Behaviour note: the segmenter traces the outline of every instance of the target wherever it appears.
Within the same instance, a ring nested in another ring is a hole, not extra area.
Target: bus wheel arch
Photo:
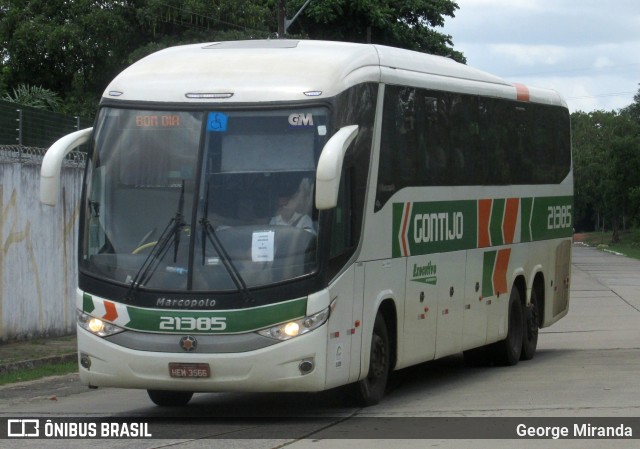
[[[508,325],[506,338],[491,345],[490,349],[492,361],[496,364],[506,366],[512,366],[517,364],[521,356],[524,331],[524,296],[522,292],[522,286],[526,285],[524,278],[518,277],[514,282],[510,292],[507,310],[507,323]]]
[[[522,346],[521,360],[531,360],[534,356],[537,348],[538,336],[538,332],[543,320],[544,312],[544,276],[540,271],[535,277],[531,291],[531,295],[530,300],[524,311],[523,348]]]
[[[395,303],[390,297],[382,302],[378,310],[377,314],[381,314],[385,321],[386,326],[389,339],[390,371],[393,371],[397,362],[398,335],[397,324],[397,312]]]
[[[371,337],[369,364],[366,377],[350,386],[352,395],[356,403],[361,406],[370,406],[379,403],[385,393],[389,376],[395,365],[397,350],[397,320],[395,304],[392,299],[385,299],[377,310]]]

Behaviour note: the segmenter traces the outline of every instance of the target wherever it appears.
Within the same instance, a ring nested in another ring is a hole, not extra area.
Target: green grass
[[[0,385],[5,385],[9,384],[34,380],[49,376],[69,374],[78,371],[78,364],[76,360],[68,362],[53,364],[47,364],[41,365],[32,369],[26,369],[0,375]]]
[[[620,241],[615,244],[611,242],[612,236],[612,232],[597,232],[587,233],[583,241],[590,246],[598,247],[600,249],[606,249],[624,254],[625,256],[637,259],[640,259],[640,229],[633,230],[620,232]]]

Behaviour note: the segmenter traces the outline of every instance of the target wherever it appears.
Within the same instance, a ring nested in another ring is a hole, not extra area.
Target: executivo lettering
[[[425,265],[420,265],[414,264],[413,269],[413,276],[412,281],[417,282],[433,285],[437,285],[437,278],[436,274],[437,270],[437,266],[430,261]]]

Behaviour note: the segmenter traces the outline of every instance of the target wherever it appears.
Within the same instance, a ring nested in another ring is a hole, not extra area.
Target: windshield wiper
[[[244,280],[235,266],[216,233],[215,229],[211,224],[208,218],[209,190],[208,182],[206,188],[206,193],[203,216],[199,222],[201,226],[202,254],[202,264],[204,265],[206,261],[206,245],[207,239],[211,243],[215,251],[219,257],[237,289],[241,292],[246,302],[254,302],[250,294]]]
[[[170,220],[155,244],[135,275],[130,284],[129,288],[125,297],[129,299],[131,292],[148,282],[155,272],[169,249],[172,241],[174,245],[174,264],[177,260],[177,256],[179,247],[181,229],[186,225],[183,213],[184,205],[185,183],[182,179],[181,191],[176,214]]]

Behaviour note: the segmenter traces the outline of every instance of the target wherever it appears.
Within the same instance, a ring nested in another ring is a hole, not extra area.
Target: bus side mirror
[[[67,135],[56,141],[46,152],[42,162],[40,178],[40,203],[48,205],[55,206],[58,199],[60,188],[60,174],[63,161],[66,155],[74,149],[88,141],[91,135],[93,128],[87,128]]]
[[[350,125],[342,128],[331,137],[324,147],[319,158],[316,176],[316,195],[315,202],[317,210],[324,210],[331,209],[337,206],[338,193],[344,157],[348,147],[358,134],[358,125]]]

